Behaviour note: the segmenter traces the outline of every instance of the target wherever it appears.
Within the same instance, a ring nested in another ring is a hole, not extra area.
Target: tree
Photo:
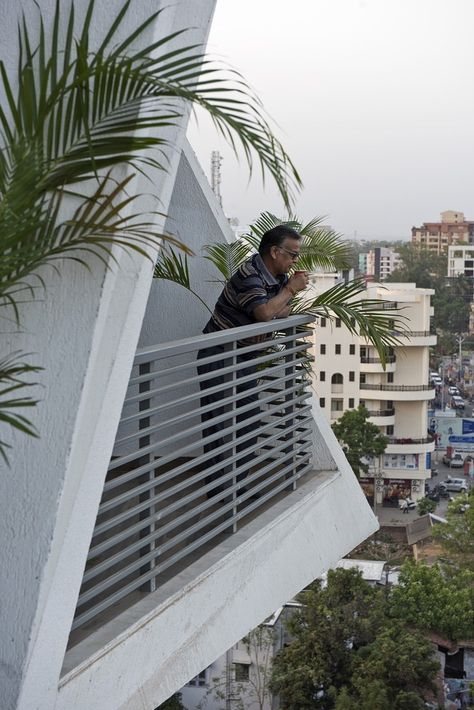
[[[316,582],[300,597],[304,605],[292,618],[288,626],[294,640],[278,653],[274,661],[272,688],[279,696],[282,710],[336,709],[341,710],[382,710],[422,708],[423,697],[432,691],[434,678],[439,666],[433,655],[432,647],[420,634],[409,629],[401,622],[391,619],[387,613],[387,603],[383,589],[370,587],[356,570],[339,570],[328,572],[327,588]]]
[[[406,561],[401,568],[398,584],[391,589],[389,600],[389,611],[392,616],[425,631],[434,631],[450,639],[470,638],[474,637],[474,575],[466,569],[450,575],[439,565],[429,566],[423,563],[416,564],[412,561]]]
[[[0,306],[8,309],[5,316],[21,324],[21,307],[26,299],[34,299],[45,285],[43,266],[50,265],[60,274],[60,259],[72,259],[87,267],[91,257],[101,260],[107,267],[114,262],[112,247],[120,247],[147,255],[149,246],[159,247],[163,239],[185,249],[177,240],[156,230],[156,214],[132,213],[136,198],[129,184],[137,171],[152,176],[154,170],[165,170],[164,148],[169,144],[165,137],[168,127],[179,122],[190,105],[200,105],[212,116],[216,129],[236,148],[240,143],[251,172],[255,155],[263,173],[271,174],[287,207],[291,204],[293,191],[302,184],[296,169],[270,127],[260,103],[239,74],[226,72],[211,63],[195,46],[181,47],[175,44],[184,29],[146,45],[144,36],[163,11],[157,11],[123,37],[122,30],[130,21],[131,0],[127,0],[103,30],[102,41],[95,51],[90,48],[89,31],[94,19],[95,0],[89,0],[83,22],[79,24],[73,2],[64,18],[60,0],[49,25],[40,14],[38,37],[32,37],[26,16],[18,23],[19,62],[0,61],[0,92],[4,100],[0,108]],[[0,421],[29,434],[37,434],[23,413],[37,402],[22,392],[31,385],[27,377],[39,368],[24,362],[20,353],[0,355]],[[112,169],[127,166],[133,171],[125,177]],[[6,458],[7,441],[1,440],[0,457]]]
[[[157,707],[155,710],[186,710],[182,704],[181,699],[181,693],[176,693],[173,695]]]
[[[443,254],[439,255],[432,251],[427,249],[420,248],[411,244],[399,247],[398,251],[401,261],[401,265],[393,271],[386,281],[391,282],[412,282],[421,288],[437,288],[440,284],[445,279],[447,271],[447,255]]]
[[[417,501],[418,513],[420,515],[425,515],[429,513],[433,513],[437,506],[436,502],[429,498],[423,497]]]
[[[367,456],[380,456],[384,451],[388,442],[388,438],[382,434],[377,426],[367,421],[370,416],[368,410],[360,404],[356,410],[347,410],[338,421],[332,424],[332,428],[354,472],[357,476],[368,471],[368,464],[362,460]]]
[[[447,563],[456,570],[465,569],[474,573],[474,492],[472,488],[469,495],[457,496],[455,500],[449,503],[446,515],[447,523],[434,526],[432,532],[434,538],[442,545]]]
[[[272,664],[274,644],[274,629],[262,624],[244,637],[242,642],[252,662],[249,667],[249,677],[244,683],[236,678],[232,679],[230,689],[228,685],[228,673],[230,669],[226,669],[222,675],[212,678],[210,687],[198,707],[205,708],[209,697],[225,702],[229,691],[232,696],[232,706],[238,710],[249,710],[253,707],[262,710],[271,702],[270,680],[272,671]]]

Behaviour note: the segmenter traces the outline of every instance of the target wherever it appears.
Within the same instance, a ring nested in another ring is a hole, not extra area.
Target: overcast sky
[[[277,133],[300,172],[304,185],[294,209],[303,221],[318,215],[327,215],[327,223],[350,238],[409,238],[411,226],[439,219],[439,212],[448,209],[463,211],[467,219],[474,219],[474,0],[265,0],[218,0],[207,50],[240,71],[258,94],[275,123]],[[200,118],[187,132],[204,170],[209,176],[210,152],[218,148],[223,155],[221,190],[225,212],[246,225],[265,209],[284,216],[282,201],[269,181],[264,189],[258,177],[248,183],[248,171],[219,140],[210,125]]]

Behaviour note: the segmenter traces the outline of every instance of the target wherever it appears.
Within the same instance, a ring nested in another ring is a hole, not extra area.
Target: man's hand
[[[297,271],[290,277],[288,281],[288,285],[292,290],[297,292],[306,289],[309,283],[309,276],[308,272],[304,271]]]

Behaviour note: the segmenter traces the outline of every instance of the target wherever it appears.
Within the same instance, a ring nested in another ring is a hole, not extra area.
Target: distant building
[[[399,254],[391,249],[384,247],[375,247],[368,252],[366,256],[366,268],[365,273],[375,281],[382,281],[389,277],[394,270],[398,267],[401,261]]]
[[[426,222],[420,227],[412,227],[411,234],[411,243],[440,254],[446,252],[450,245],[455,245],[461,242],[468,244],[474,243],[474,221],[466,221],[463,213],[450,210],[441,213],[441,222]]]
[[[436,344],[436,336],[430,332],[431,300],[433,290],[420,288],[408,283],[389,283],[385,285],[375,283],[368,286],[361,298],[378,299],[384,302],[383,309],[402,308],[411,332],[409,337],[400,337],[400,344],[392,348],[384,368],[375,349],[361,337],[352,335],[338,318],[332,321],[321,317],[315,333],[313,374],[314,384],[322,412],[331,424],[348,409],[355,409],[361,403],[369,410],[371,422],[379,427],[382,433],[388,436],[390,442],[380,460],[370,462],[370,473],[360,481],[368,497],[373,500],[375,483],[378,504],[396,505],[399,497],[419,498],[424,495],[425,483],[431,476],[431,453],[434,449],[434,442],[427,434],[427,404],[434,396],[434,387],[428,384],[429,360],[429,346]],[[337,282],[337,274],[331,274],[320,280],[316,277],[311,281],[316,294]]]

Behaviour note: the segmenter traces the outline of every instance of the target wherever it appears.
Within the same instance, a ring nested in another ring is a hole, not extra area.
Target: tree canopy
[[[368,471],[368,464],[364,461],[364,457],[381,455],[387,446],[388,438],[382,434],[377,426],[367,421],[370,415],[368,410],[363,405],[359,405],[357,409],[345,411],[338,421],[332,424],[332,428],[341,445],[344,452],[354,472],[357,476]]]
[[[293,638],[292,643],[277,654],[273,664],[272,691],[279,694],[281,710],[312,710],[316,709],[363,710],[423,707],[422,698],[431,692],[438,665],[432,654],[432,647],[420,634],[405,627],[404,623],[387,615],[387,600],[383,590],[371,587],[356,570],[329,570],[326,588],[318,581],[299,597],[304,605],[295,614],[289,623],[289,630]]]

